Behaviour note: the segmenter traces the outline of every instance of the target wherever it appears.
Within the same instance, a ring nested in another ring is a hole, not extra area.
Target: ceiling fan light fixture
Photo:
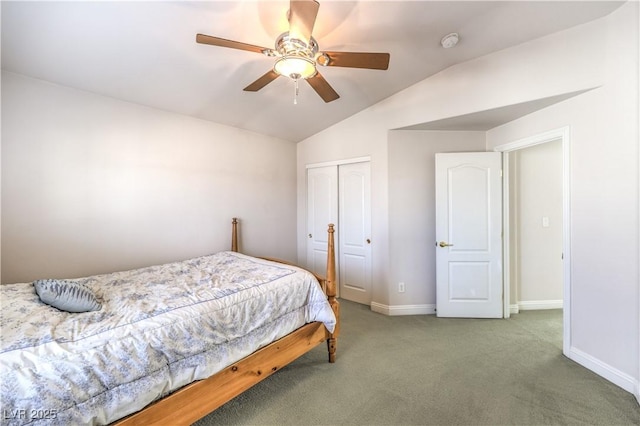
[[[312,77],[317,73],[315,61],[302,56],[288,55],[277,60],[274,66],[274,71],[279,74],[295,80],[300,79],[307,79]]]

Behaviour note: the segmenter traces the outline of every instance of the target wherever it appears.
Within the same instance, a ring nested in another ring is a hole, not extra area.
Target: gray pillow
[[[97,310],[101,310],[101,305],[97,300],[95,295],[89,287],[81,283],[67,280],[43,279],[45,280],[37,280],[33,282],[36,291],[41,301],[49,305],[64,311],[77,313]]]

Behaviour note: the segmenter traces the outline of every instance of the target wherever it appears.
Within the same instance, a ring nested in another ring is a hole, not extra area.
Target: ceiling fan
[[[299,79],[306,80],[326,103],[336,100],[340,97],[318,71],[317,65],[384,70],[388,69],[390,53],[343,52],[335,51],[320,51],[318,44],[311,35],[319,8],[319,3],[315,0],[291,0],[288,16],[289,26],[289,31],[282,34],[277,38],[274,49],[267,48],[212,36],[197,33],[196,39],[198,43],[249,51],[263,54],[267,56],[276,58],[274,68],[243,89],[254,92],[261,89],[281,75],[294,80],[296,97],[293,102],[296,103]]]

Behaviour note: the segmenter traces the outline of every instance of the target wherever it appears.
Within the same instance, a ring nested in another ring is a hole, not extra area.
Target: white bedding
[[[31,283],[0,285],[1,313],[0,379],[2,408],[2,424],[107,424],[138,410],[151,402],[195,380],[205,378],[309,322],[320,321],[332,332],[335,325],[335,317],[316,279],[304,270],[231,252],[223,252],[185,261],[75,280],[87,284],[100,298],[102,309],[94,312],[70,313],[60,311],[41,302]]]

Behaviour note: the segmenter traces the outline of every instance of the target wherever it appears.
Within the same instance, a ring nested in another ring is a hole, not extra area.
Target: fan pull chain
[[[297,100],[299,93],[298,79],[294,79],[295,92],[294,93],[294,105],[297,105]]]

